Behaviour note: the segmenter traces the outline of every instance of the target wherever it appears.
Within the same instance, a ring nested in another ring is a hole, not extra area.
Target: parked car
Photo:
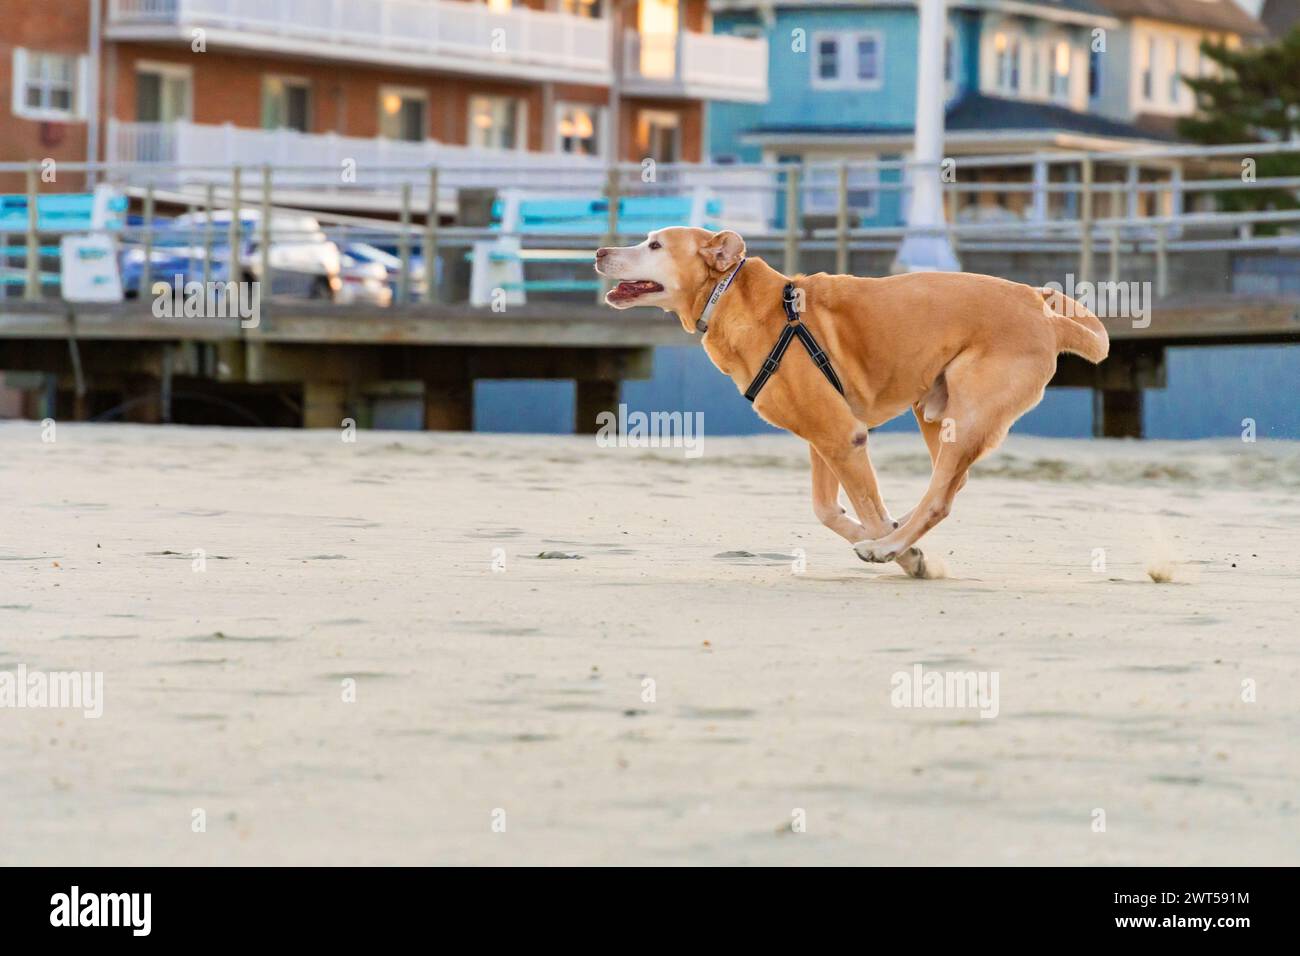
[[[163,283],[173,286],[177,276],[181,276],[181,284],[203,280],[204,250],[187,247],[164,247],[153,249],[150,258],[150,285]],[[121,251],[119,264],[124,296],[129,299],[137,298],[140,294],[140,283],[143,276],[145,257],[144,248],[140,246],[130,246]],[[212,278],[224,280],[225,271],[224,250],[220,262],[214,249],[213,257]]]
[[[385,270],[393,299],[396,300],[400,284],[401,268],[401,258],[392,252],[368,243],[356,242],[347,242],[341,247],[344,253],[358,261],[377,264]],[[421,300],[428,297],[428,275],[423,261],[419,256],[412,255],[409,275],[411,300]]]
[[[271,221],[270,265],[272,274],[270,294],[303,296],[319,299],[334,299],[342,287],[341,272],[341,256],[338,246],[328,239],[315,218],[297,213],[275,211]],[[241,280],[261,280],[261,212],[255,209],[242,209],[240,215],[242,245],[239,258]],[[202,230],[210,221],[215,235],[223,239],[228,234],[231,210],[215,210],[211,217],[205,212],[187,213],[174,220],[177,228],[191,231]]]
[[[335,297],[335,301],[342,304],[374,305],[386,308],[393,303],[394,293],[389,284],[387,271],[379,263],[362,261],[345,252],[341,257],[341,287]]]

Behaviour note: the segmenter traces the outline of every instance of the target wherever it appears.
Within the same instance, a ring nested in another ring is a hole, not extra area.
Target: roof
[[[1103,10],[1119,17],[1139,17],[1232,32],[1247,36],[1262,36],[1265,32],[1263,25],[1244,10],[1233,0],[1094,0]]]
[[[978,93],[968,93],[948,108],[946,127],[954,131],[1024,130],[1045,129],[1060,130],[1090,135],[1150,139],[1151,133],[1132,124],[1089,113],[1079,112],[1060,105],[992,97]],[[1155,138],[1167,139],[1172,137],[1159,135]]]
[[[1300,4],[1295,0],[1266,0],[1260,15],[1260,20],[1273,36],[1281,36],[1300,23]]]
[[[715,13],[738,10],[786,8],[867,9],[915,8],[917,0],[708,0],[708,8]],[[1018,8],[1017,12],[1029,15],[1025,8],[1041,8],[1047,16],[1052,12],[1078,15],[1082,19],[1109,20],[1111,16],[1098,0],[949,0],[950,9],[988,9],[1004,2]]]
[[[1081,113],[1059,105],[1006,99],[977,93],[968,93],[949,106],[946,112],[945,129],[950,132],[1059,131],[1102,137],[1171,140],[1176,138],[1171,131],[1150,129],[1088,113]],[[912,126],[779,124],[760,126],[748,131],[753,134],[838,135],[911,135]]]

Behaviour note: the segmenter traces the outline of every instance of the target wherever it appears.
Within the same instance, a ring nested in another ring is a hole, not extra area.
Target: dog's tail
[[[1044,299],[1044,313],[1053,322],[1059,350],[1077,354],[1095,364],[1099,363],[1107,357],[1109,352],[1109,338],[1105,327],[1094,313],[1061,291],[1045,288],[1035,289]]]

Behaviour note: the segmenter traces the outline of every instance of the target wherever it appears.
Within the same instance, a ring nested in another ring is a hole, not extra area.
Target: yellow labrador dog
[[[913,545],[946,516],[974,461],[1000,444],[1012,424],[1040,401],[1061,352],[1073,352],[1096,364],[1108,356],[1108,333],[1095,315],[1064,294],[983,275],[960,273],[918,273],[876,278],[820,274],[789,279],[757,258],[747,259],[744,241],[736,232],[679,227],[654,231],[636,246],[598,249],[595,271],[618,282],[605,298],[613,307],[654,306],[676,313],[687,332],[699,331],[711,361],[749,397],[760,417],[805,439],[810,445],[813,508],[820,521],[850,542],[864,562],[897,562],[912,576],[927,577],[925,556]],[[933,461],[928,490],[913,510],[895,521],[884,506],[867,452],[868,430],[912,409]],[[859,519],[849,518],[838,501],[842,486]]]

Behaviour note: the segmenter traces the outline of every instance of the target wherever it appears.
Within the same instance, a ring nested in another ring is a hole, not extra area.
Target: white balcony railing
[[[540,179],[550,188],[590,189],[598,194],[604,183],[604,161],[597,158],[525,151],[485,149],[427,141],[413,142],[258,129],[190,123],[126,123],[110,120],[108,132],[108,163],[157,165],[159,169],[133,168],[126,176],[136,183],[152,182],[160,186],[227,180],[231,166],[258,167],[268,164],[276,167],[276,184],[314,189],[331,185],[350,190],[382,190],[412,180],[413,168],[437,164],[440,168],[440,184],[447,189],[520,186],[535,188]],[[249,169],[245,182],[256,185],[256,169]],[[355,171],[355,177],[344,177],[344,171]]]
[[[451,0],[110,0],[108,34],[115,39],[184,39],[188,44],[191,30],[199,27],[220,34],[209,39],[224,46],[397,65],[454,68],[485,74],[508,75],[520,65],[529,65],[538,77],[608,82],[611,70],[609,21],[524,8],[495,13],[484,4]]]
[[[763,103],[768,97],[768,47],[766,39],[695,33],[683,30],[675,34],[645,34],[629,30],[625,36],[624,79],[630,90],[655,95],[672,95]]]

